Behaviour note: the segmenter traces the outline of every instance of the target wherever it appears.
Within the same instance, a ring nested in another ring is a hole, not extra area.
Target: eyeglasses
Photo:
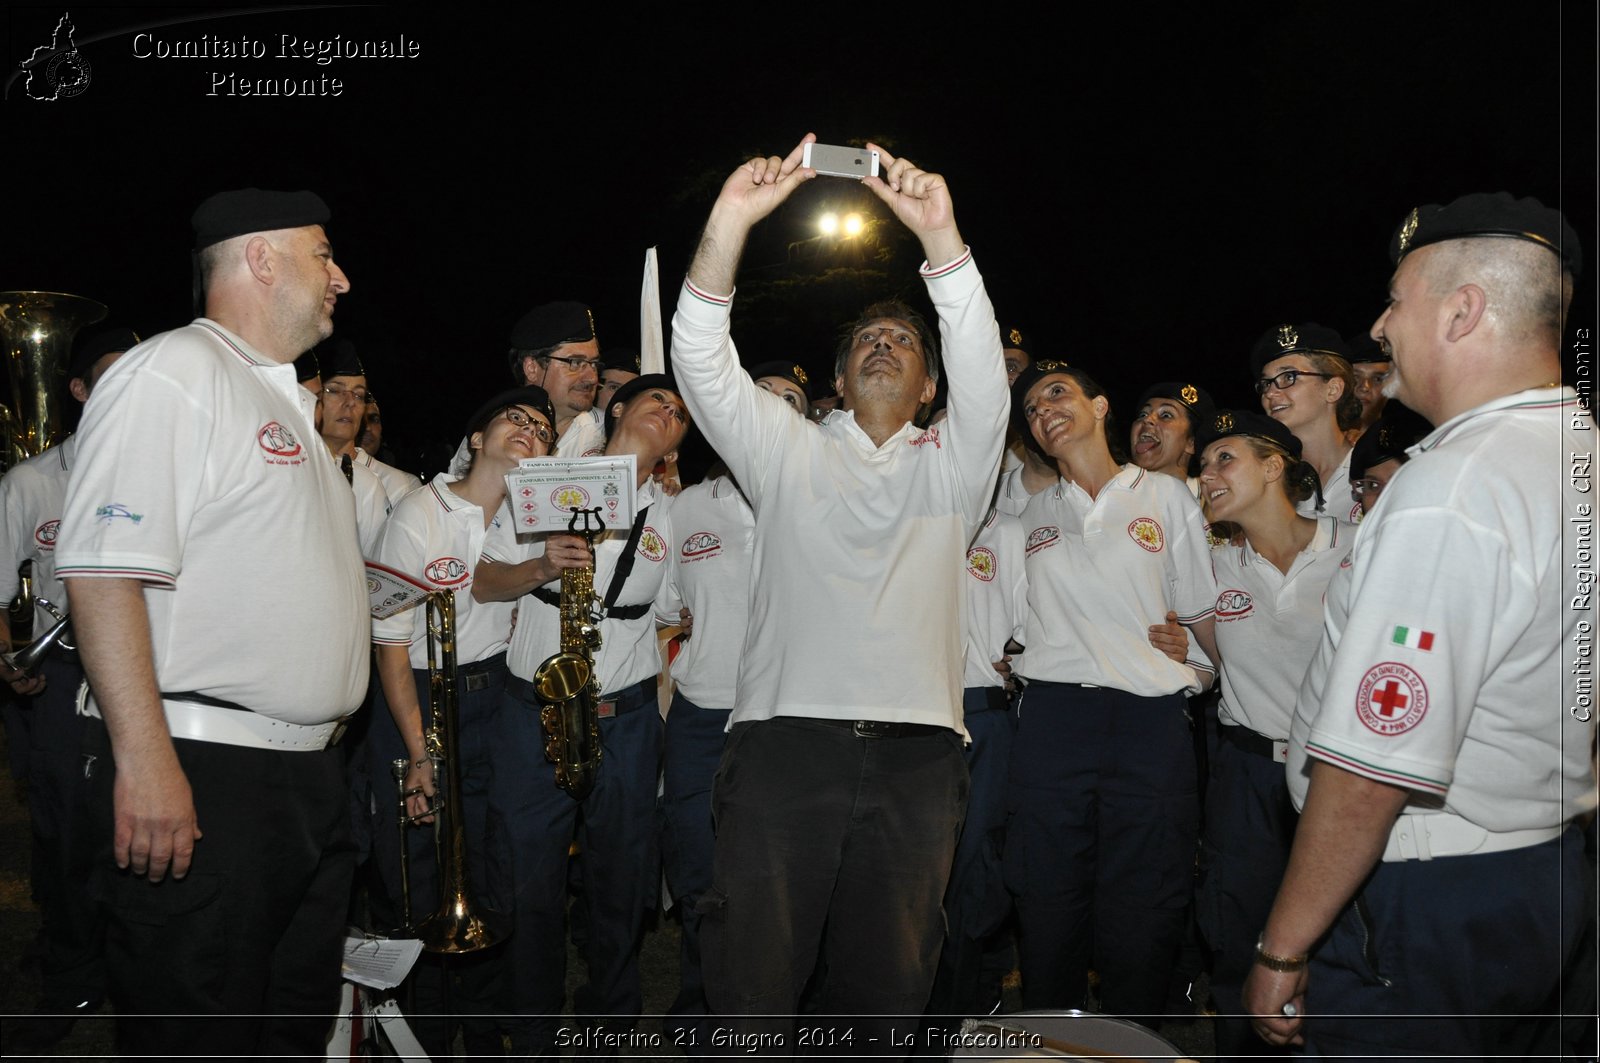
[[[571,372],[580,373],[586,370],[592,370],[598,373],[602,364],[601,360],[597,358],[592,359],[573,357],[564,357],[549,355],[546,360],[552,362],[559,362],[565,364]]]
[[[506,419],[516,427],[524,429],[531,429],[540,440],[548,445],[554,443],[556,436],[550,425],[542,418],[535,418],[515,407],[508,407],[500,413]]]
[[[1332,379],[1331,374],[1291,369],[1281,371],[1273,377],[1260,379],[1255,382],[1255,389],[1259,395],[1265,395],[1269,389],[1287,390],[1295,385],[1300,377],[1315,377],[1323,379]]]
[[[1350,485],[1352,499],[1358,502],[1362,500],[1362,496],[1369,493],[1378,493],[1386,486],[1385,482],[1374,479],[1368,478],[1352,481]]]
[[[325,384],[322,389],[322,395],[343,400],[347,398],[364,405],[369,399],[369,392],[363,388],[348,388],[342,385],[330,384]]]

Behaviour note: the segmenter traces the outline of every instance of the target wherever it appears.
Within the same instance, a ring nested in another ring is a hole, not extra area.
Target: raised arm
[[[688,273],[689,282],[701,291],[724,296],[732,292],[738,264],[751,229],[781,204],[801,183],[816,176],[815,171],[801,166],[805,145],[816,140],[809,132],[786,157],[753,158],[736,169],[725,182],[713,207]]]
[[[923,171],[907,159],[894,157],[880,146],[869,142],[868,149],[879,153],[883,177],[866,177],[862,181],[920,241],[930,269],[936,269],[958,258],[964,253],[965,245],[956,226],[951,198],[943,175]]]

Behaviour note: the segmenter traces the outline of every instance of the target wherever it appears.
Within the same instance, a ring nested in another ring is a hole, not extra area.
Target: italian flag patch
[[[1431,651],[1435,638],[1434,632],[1398,626],[1393,630],[1392,643],[1403,647],[1425,651]]]

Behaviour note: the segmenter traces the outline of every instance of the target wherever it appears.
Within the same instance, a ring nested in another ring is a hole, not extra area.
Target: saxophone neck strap
[[[616,599],[620,594],[634,565],[637,547],[643,532],[647,512],[650,507],[646,504],[636,515],[627,541],[614,569],[611,581],[601,605],[603,617],[625,620],[636,619],[649,611],[653,603],[642,603],[624,606],[615,605]],[[559,593],[541,587],[533,589],[532,594],[540,601],[560,609],[561,599]]]

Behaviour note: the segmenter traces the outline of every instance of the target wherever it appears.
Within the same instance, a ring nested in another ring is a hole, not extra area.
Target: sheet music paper
[[[343,979],[377,989],[389,989],[398,986],[406,977],[422,951],[422,943],[415,939],[395,939],[362,936],[346,933],[341,971]]]
[[[599,511],[599,518],[606,529],[629,527],[634,519],[637,470],[635,454],[581,458],[524,458],[518,469],[506,475],[508,495],[518,535],[542,534],[567,531],[573,509]]]

